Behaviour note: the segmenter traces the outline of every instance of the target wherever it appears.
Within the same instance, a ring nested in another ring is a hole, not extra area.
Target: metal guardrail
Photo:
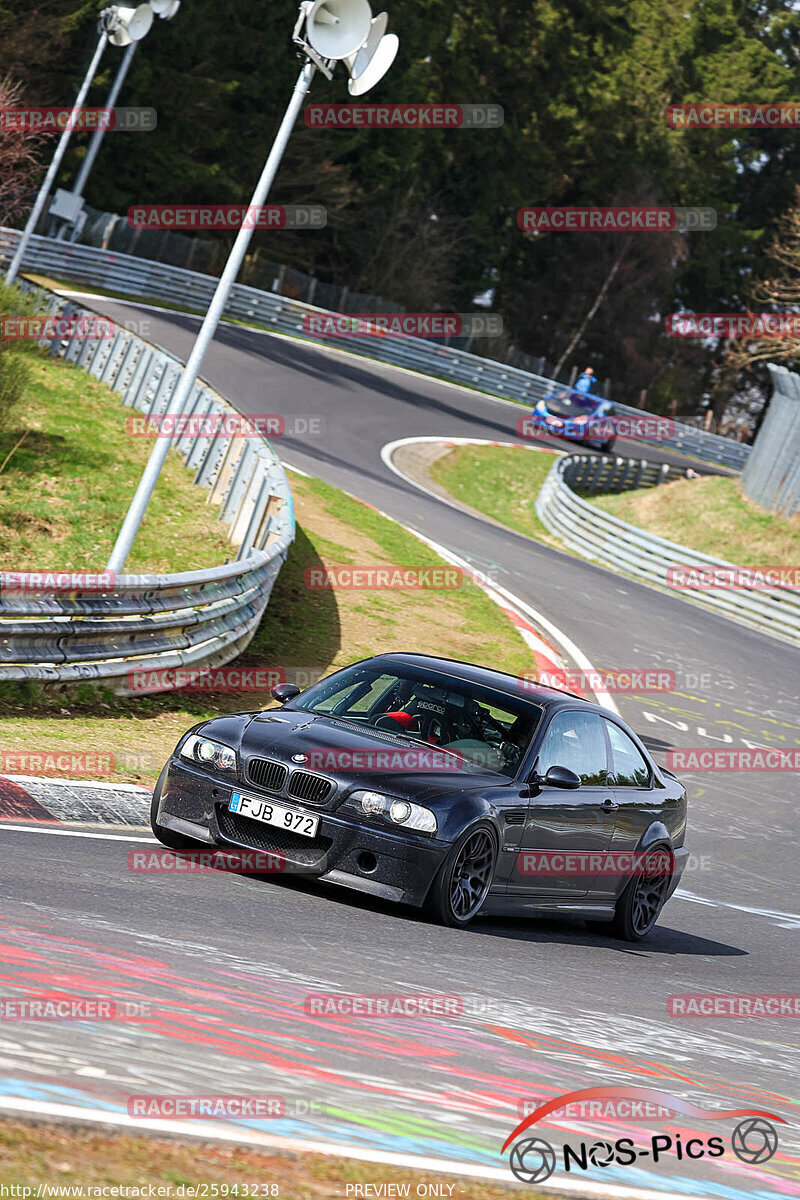
[[[548,530],[581,556],[609,567],[616,571],[669,589],[671,593],[727,616],[751,627],[777,635],[795,644],[800,644],[800,592],[781,589],[750,589],[678,590],[668,584],[668,568],[693,568],[700,572],[716,569],[735,572],[743,570],[735,564],[706,555],[652,534],[605,512],[575,494],[570,485],[582,471],[588,471],[595,460],[584,456],[565,456],[554,463],[536,500],[537,515]]]
[[[342,338],[316,336],[304,327],[303,318],[342,316],[292,299],[236,283],[225,310],[225,316],[327,345],[337,344],[340,348],[393,365],[402,366],[531,406],[554,390],[563,389],[564,385],[511,366],[420,338],[401,336],[349,336]],[[144,300],[164,302],[205,312],[218,282],[215,277],[129,255],[35,236],[31,240],[24,264],[26,270],[80,282]],[[740,470],[748,459],[749,446],[675,422],[675,437],[652,442],[654,446],[683,452],[708,463]],[[0,262],[11,257],[20,232],[0,226]],[[642,418],[644,410],[614,403],[616,413]]]
[[[220,519],[227,523],[235,560],[213,568],[173,574],[119,575],[104,589],[61,594],[5,587],[0,594],[0,682],[32,680],[52,685],[94,680],[122,693],[145,689],[130,685],[133,672],[148,672],[147,690],[165,690],[154,674],[181,669],[210,669],[227,663],[243,651],[254,634],[295,534],[293,499],[283,467],[268,442],[259,437],[211,436],[208,422],[195,422],[195,429],[174,442],[186,465],[194,469],[194,482],[208,489],[207,503],[220,503]],[[50,352],[80,367],[118,392],[124,405],[151,418],[165,414],[182,367],[181,360],[120,328],[113,337],[50,342]],[[195,417],[240,419],[234,409],[206,384],[198,382],[188,411]],[[62,316],[95,316],[51,294],[50,312]]]
[[[750,499],[770,510],[790,517],[800,509],[800,377],[781,365],[768,364],[774,389],[767,412],[742,476],[742,489]]]
[[[629,459],[582,455],[570,456],[564,475],[565,480],[571,488],[590,493],[618,493],[630,489],[656,486],[675,478],[691,477],[697,475],[692,470],[668,464],[654,464],[642,459]]]

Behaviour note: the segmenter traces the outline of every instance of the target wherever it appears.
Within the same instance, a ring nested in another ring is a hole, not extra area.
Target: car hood
[[[282,708],[257,714],[245,714],[238,717],[238,738],[234,741],[234,717],[220,717],[205,724],[201,730],[206,737],[216,737],[237,749],[244,761],[255,755],[284,763],[292,770],[302,770],[325,776],[338,784],[329,806],[336,807],[347,793],[357,788],[381,791],[422,802],[455,791],[506,785],[511,782],[504,776],[463,763],[425,743],[413,743],[382,732],[307,712]],[[294,760],[300,753],[306,756],[305,762]]]

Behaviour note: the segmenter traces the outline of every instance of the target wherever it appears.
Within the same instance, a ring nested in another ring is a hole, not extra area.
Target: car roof
[[[524,700],[550,708],[577,706],[609,716],[607,710],[571,692],[541,684],[525,678],[523,683],[520,676],[474,664],[437,656],[402,652],[388,652],[366,661],[402,663],[409,666],[416,666],[446,674],[462,682],[479,684],[518,700]]]

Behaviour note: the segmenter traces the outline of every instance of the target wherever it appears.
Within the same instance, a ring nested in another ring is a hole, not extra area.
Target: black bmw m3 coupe
[[[382,898],[424,907],[435,920],[463,927],[479,913],[578,917],[601,924],[614,935],[636,941],[650,932],[685,867],[686,792],[674,775],[655,764],[642,743],[619,717],[574,695],[483,667],[419,654],[388,653],[347,666],[303,691],[284,683],[273,690],[281,708],[218,717],[192,728],[181,739],[157,782],[151,809],[152,830],[167,847],[189,850],[200,845],[267,851],[279,857],[287,872],[299,872]]]

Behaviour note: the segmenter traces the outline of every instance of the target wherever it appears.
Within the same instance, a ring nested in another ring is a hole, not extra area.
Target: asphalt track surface
[[[72,993],[149,999],[158,1014],[138,1021],[82,1023],[2,1022],[2,1095],[120,1113],[130,1093],[268,1093],[287,1097],[286,1117],[249,1125],[271,1133],[490,1168],[505,1168],[499,1149],[517,1122],[519,1100],[540,1101],[580,1088],[610,1084],[642,1085],[682,1096],[707,1109],[758,1108],[783,1116],[778,1153],[763,1165],[740,1162],[729,1149],[733,1121],[551,1119],[533,1132],[556,1144],[629,1136],[646,1148],[652,1133],[723,1134],[727,1151],[718,1161],[668,1158],[553,1175],[552,1187],[642,1189],[680,1195],[772,1197],[800,1194],[796,1082],[800,1075],[796,1019],[668,1017],[667,997],[687,993],[787,994],[797,992],[797,783],[793,774],[758,773],[688,775],[690,868],[651,938],[636,947],[594,933],[579,922],[486,918],[463,932],[429,926],[414,913],[308,880],[251,879],[219,873],[185,876],[131,874],[126,855],[145,836],[121,829],[62,836],[45,827],[5,826],[3,990],[17,995],[55,981]],[[285,437],[277,446],[286,463],[342,487],[462,556],[557,625],[599,667],[669,668],[678,675],[675,693],[615,696],[618,708],[661,758],[668,747],[800,746],[800,653],[788,645],[449,507],[386,469],[380,450],[394,440],[421,435],[512,440],[521,408],[399,370],[243,328],[224,326],[207,356],[202,374],[243,412],[324,417],[322,438]],[[325,989],[349,993],[439,993],[464,997],[462,1016],[385,1020],[310,1016],[303,998]],[[197,321],[97,298],[91,306],[121,322],[137,313],[151,323],[143,335],[186,358]]]

